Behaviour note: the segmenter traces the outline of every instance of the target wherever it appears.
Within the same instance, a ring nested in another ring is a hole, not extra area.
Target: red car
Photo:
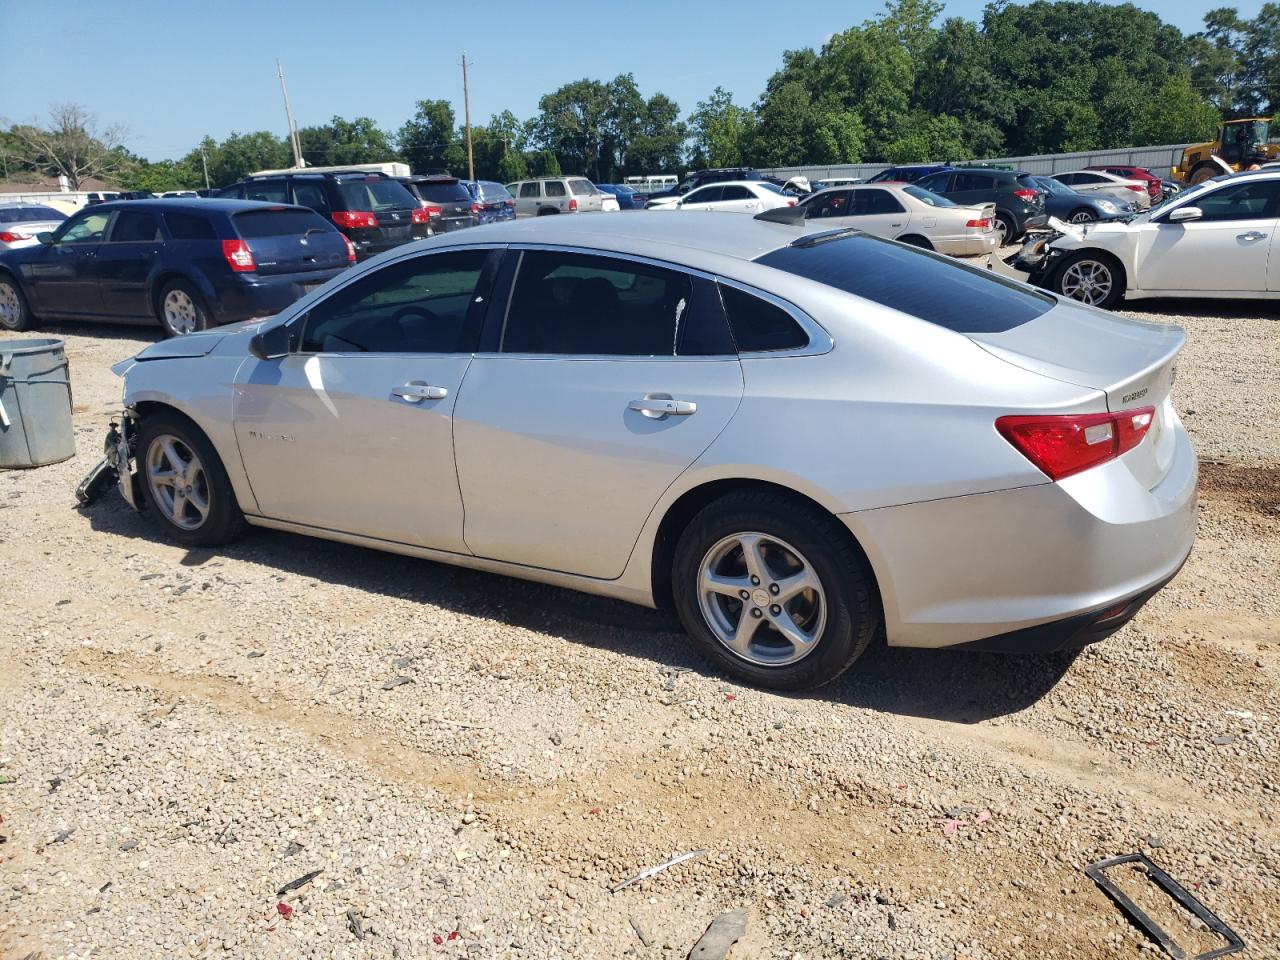
[[[1152,174],[1149,170],[1134,166],[1106,165],[1095,165],[1082,168],[1087,170],[1104,172],[1134,180],[1140,180],[1146,182],[1148,192],[1153,202],[1158,202],[1162,197],[1162,183],[1160,178]]]

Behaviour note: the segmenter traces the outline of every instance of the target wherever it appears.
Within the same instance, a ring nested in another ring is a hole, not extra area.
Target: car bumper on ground
[[[997,249],[998,243],[996,236],[992,234],[975,237],[963,237],[939,238],[930,240],[936,252],[954,257],[974,257],[989,254]]]
[[[216,321],[220,325],[274,315],[330,279],[344,272],[345,268],[327,270],[251,277],[241,274],[236,281],[215,285],[209,305]]]
[[[1091,643],[1120,627],[1182,566],[1195,539],[1197,462],[1185,429],[1177,422],[1174,454],[1168,472],[1154,489],[1145,489],[1122,458],[1054,483],[847,514],[841,517],[865,548],[880,585],[889,645],[902,646],[1041,651]]]

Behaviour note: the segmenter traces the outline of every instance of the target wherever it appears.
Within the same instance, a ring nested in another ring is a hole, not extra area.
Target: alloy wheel
[[[825,630],[827,613],[826,592],[815,569],[798,549],[782,540],[760,532],[743,532],[723,538],[706,552],[698,570],[698,598],[703,618],[717,640],[735,655],[755,665],[774,667],[795,663],[812,653]]]
[[[1078,211],[1069,218],[1071,223],[1084,223],[1093,222],[1095,218],[1092,213],[1085,211]]]
[[[1071,263],[1063,272],[1060,282],[1061,293],[1069,299],[1095,306],[1105,301],[1111,293],[1114,281],[1112,271],[1108,265],[1097,260],[1083,259]]]
[[[203,466],[195,452],[181,439],[171,434],[161,434],[152,441],[146,454],[146,476],[154,502],[173,524],[184,530],[196,530],[205,523],[210,511],[210,499],[208,479]]]
[[[162,309],[165,323],[173,333],[180,335],[195,332],[199,318],[199,310],[192,298],[184,289],[176,288],[167,292],[163,300]]]

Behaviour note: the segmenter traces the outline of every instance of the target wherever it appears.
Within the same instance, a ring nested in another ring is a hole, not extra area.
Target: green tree
[[[693,141],[693,150],[698,159],[698,166],[729,167],[745,164],[745,147],[754,120],[751,111],[734,103],[731,94],[718,85],[707,100],[699,102],[690,117],[689,128]]]
[[[617,174],[618,178],[626,174],[664,173],[679,170],[684,158],[684,144],[688,136],[688,126],[679,119],[679,105],[662,93],[657,93],[644,102],[639,124],[632,136]]]
[[[465,145],[457,136],[455,114],[450,103],[445,99],[417,101],[414,117],[401,126],[396,136],[399,151],[414,172],[421,173],[442,170],[462,172],[466,166]]]
[[[371,118],[359,117],[349,121],[335,115],[327,125],[303,127],[298,131],[302,154],[307,164],[316,166],[387,162],[395,158],[396,152],[387,133],[381,130]]]
[[[1133,123],[1133,141],[1142,144],[1169,144],[1206,141],[1213,138],[1221,121],[1221,113],[1192,88],[1189,75],[1185,74],[1169,79],[1157,92],[1156,96],[1144,103]]]
[[[883,146],[883,158],[893,163],[915,163],[933,161],[950,161],[966,158],[966,146],[963,125],[956,117],[932,115],[920,111],[909,115],[900,126],[900,134]]]
[[[257,170],[286,168],[292,164],[292,153],[287,141],[267,131],[259,131],[248,134],[232,133],[220,143],[208,136],[180,162],[194,172],[200,170],[198,184],[203,187],[202,149],[207,163],[210,182],[215,186],[223,186],[232,183]]]

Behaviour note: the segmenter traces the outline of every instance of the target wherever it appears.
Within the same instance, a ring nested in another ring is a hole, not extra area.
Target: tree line
[[[471,129],[476,178],[508,182],[526,177],[578,172],[602,183],[634,174],[665,173],[706,166],[777,166],[866,162],[897,163],[1075,151],[1210,139],[1222,117],[1265,114],[1280,109],[1280,2],[1266,2],[1252,20],[1225,6],[1206,13],[1203,30],[1187,35],[1149,11],[1086,0],[1039,0],[1019,6],[1002,0],[987,4],[980,21],[946,16],[939,0],[889,0],[882,14],[832,36],[818,49],[787,50],[755,103],[739,104],[719,86],[684,118],[678,103],[659,91],[645,98],[632,75],[573,81],[540,98],[536,115],[522,121],[507,109]],[[292,165],[289,140],[266,130],[205,139],[179,160],[149,161],[128,151],[119,129],[99,130],[79,106],[56,107],[47,124],[15,124],[0,133],[0,175],[65,174],[77,185],[88,176],[105,177],[129,189],[170,190],[227,184],[254,170]],[[466,136],[449,100],[418,100],[414,115],[392,132],[365,116],[300,128],[302,155],[311,166],[404,160],[417,172],[467,173]]]

